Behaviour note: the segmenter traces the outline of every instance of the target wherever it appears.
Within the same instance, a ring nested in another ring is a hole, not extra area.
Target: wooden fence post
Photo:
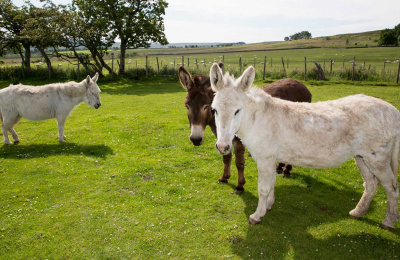
[[[266,65],[266,55],[264,58],[264,63],[263,76],[263,80],[265,80]]]
[[[196,64],[198,70],[198,61],[196,57]]]
[[[286,73],[284,61],[283,57],[281,57],[283,69],[284,73]]]
[[[306,60],[306,56],[304,59],[305,67],[305,69],[304,80],[307,81],[307,71]]]
[[[330,73],[332,73],[333,61],[332,59],[330,62]]]
[[[159,73],[159,60],[157,56],[156,58],[158,71]]]
[[[398,67],[397,76],[396,83],[399,83],[399,79],[400,67],[400,60],[398,60]]]
[[[184,56],[182,56],[182,66],[184,66]]]
[[[239,59],[239,63],[240,71],[242,71],[242,65],[241,56]]]
[[[222,61],[224,64],[224,54],[222,57]]]
[[[258,58],[254,57],[254,69],[256,65],[256,59]]]
[[[352,74],[352,81],[354,81],[355,71],[355,55],[353,58]]]

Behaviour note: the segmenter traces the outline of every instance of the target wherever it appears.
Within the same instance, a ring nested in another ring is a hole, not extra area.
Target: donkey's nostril
[[[198,146],[202,144],[203,138],[201,137],[196,137],[190,136],[190,139],[195,146]]]
[[[224,149],[225,153],[226,152],[230,149],[230,145],[227,145]]]

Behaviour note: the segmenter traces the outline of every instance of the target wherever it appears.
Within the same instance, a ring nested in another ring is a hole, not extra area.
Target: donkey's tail
[[[394,149],[392,154],[391,163],[391,168],[396,178],[399,173],[398,171],[399,169],[399,159],[400,141],[400,137],[398,137],[397,139],[396,137]]]

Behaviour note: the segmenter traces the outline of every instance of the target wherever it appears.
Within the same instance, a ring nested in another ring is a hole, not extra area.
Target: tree
[[[23,37],[30,40],[31,42],[37,49],[45,60],[48,70],[49,74],[49,78],[51,78],[53,71],[49,54],[47,54],[45,50],[48,48],[54,47],[58,43],[59,31],[59,25],[57,21],[60,6],[55,5],[50,1],[48,0],[45,5],[41,9],[28,2],[28,17],[25,22],[25,26],[21,33]]]
[[[61,57],[70,61],[71,58],[76,58],[85,68],[88,74],[94,75],[96,71],[101,75],[102,68],[106,68],[110,74],[115,74],[109,66],[104,61],[104,57],[114,42],[112,35],[110,33],[109,23],[104,19],[100,17],[96,19],[86,16],[84,12],[80,10],[74,5],[62,8],[58,22],[60,26],[60,45],[65,47],[72,52],[72,55],[65,53],[61,53],[56,49],[57,56]],[[85,47],[90,51],[90,55],[77,52],[79,47]]]
[[[30,39],[23,36],[23,31],[25,27],[26,20],[28,19],[27,9],[25,5],[20,9],[11,2],[11,0],[0,0],[0,29],[3,34],[2,40],[0,42],[0,48],[3,53],[8,50],[12,51],[19,54],[25,67],[28,73],[31,69],[30,64],[31,54],[30,47],[33,45]]]
[[[292,40],[307,39],[311,39],[312,37],[311,33],[307,31],[301,31],[303,32],[299,32],[292,35],[288,37],[285,37],[284,40],[287,41]]]
[[[396,36],[400,37],[400,24],[399,24],[395,26],[394,29]]]
[[[385,29],[380,32],[379,42],[378,40],[378,45],[383,46],[397,46],[398,44],[398,38],[394,29]]]
[[[118,37],[121,42],[121,50],[119,74],[123,74],[125,70],[125,58],[127,49],[134,49],[142,47],[149,48],[151,42],[157,42],[164,45],[169,44],[164,33],[164,24],[162,15],[165,15],[165,10],[168,4],[165,0],[125,0],[121,1],[115,0],[100,0],[96,1],[86,0],[73,0],[73,2],[87,17],[104,19],[109,24],[111,29],[110,33],[114,38]]]

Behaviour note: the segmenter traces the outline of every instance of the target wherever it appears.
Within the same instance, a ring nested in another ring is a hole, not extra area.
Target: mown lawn
[[[203,146],[194,147],[189,140],[189,126],[183,101],[186,93],[175,78],[161,78],[136,81],[124,80],[114,83],[100,81],[102,106],[95,110],[83,104],[75,109],[66,124],[67,143],[58,144],[56,120],[33,122],[23,119],[15,128],[21,139],[20,145],[0,146],[0,259],[157,259],[161,258],[188,259],[400,259],[400,222],[396,222],[394,231],[383,230],[379,226],[386,213],[386,195],[380,187],[367,215],[359,220],[349,219],[348,212],[355,207],[363,192],[362,179],[352,159],[338,168],[318,170],[294,167],[292,178],[286,179],[277,176],[275,205],[262,220],[261,225],[250,226],[247,218],[255,211],[258,200],[256,163],[246,154],[246,192],[240,196],[233,194],[238,174],[234,168],[229,185],[216,182],[222,173],[222,158],[214,148],[215,138],[207,128]],[[357,93],[362,93],[383,98],[400,109],[400,86],[382,84],[372,85],[355,83],[341,84],[312,82],[307,84],[313,95],[313,101],[327,100]],[[0,82],[1,87],[7,86],[8,82]]]

